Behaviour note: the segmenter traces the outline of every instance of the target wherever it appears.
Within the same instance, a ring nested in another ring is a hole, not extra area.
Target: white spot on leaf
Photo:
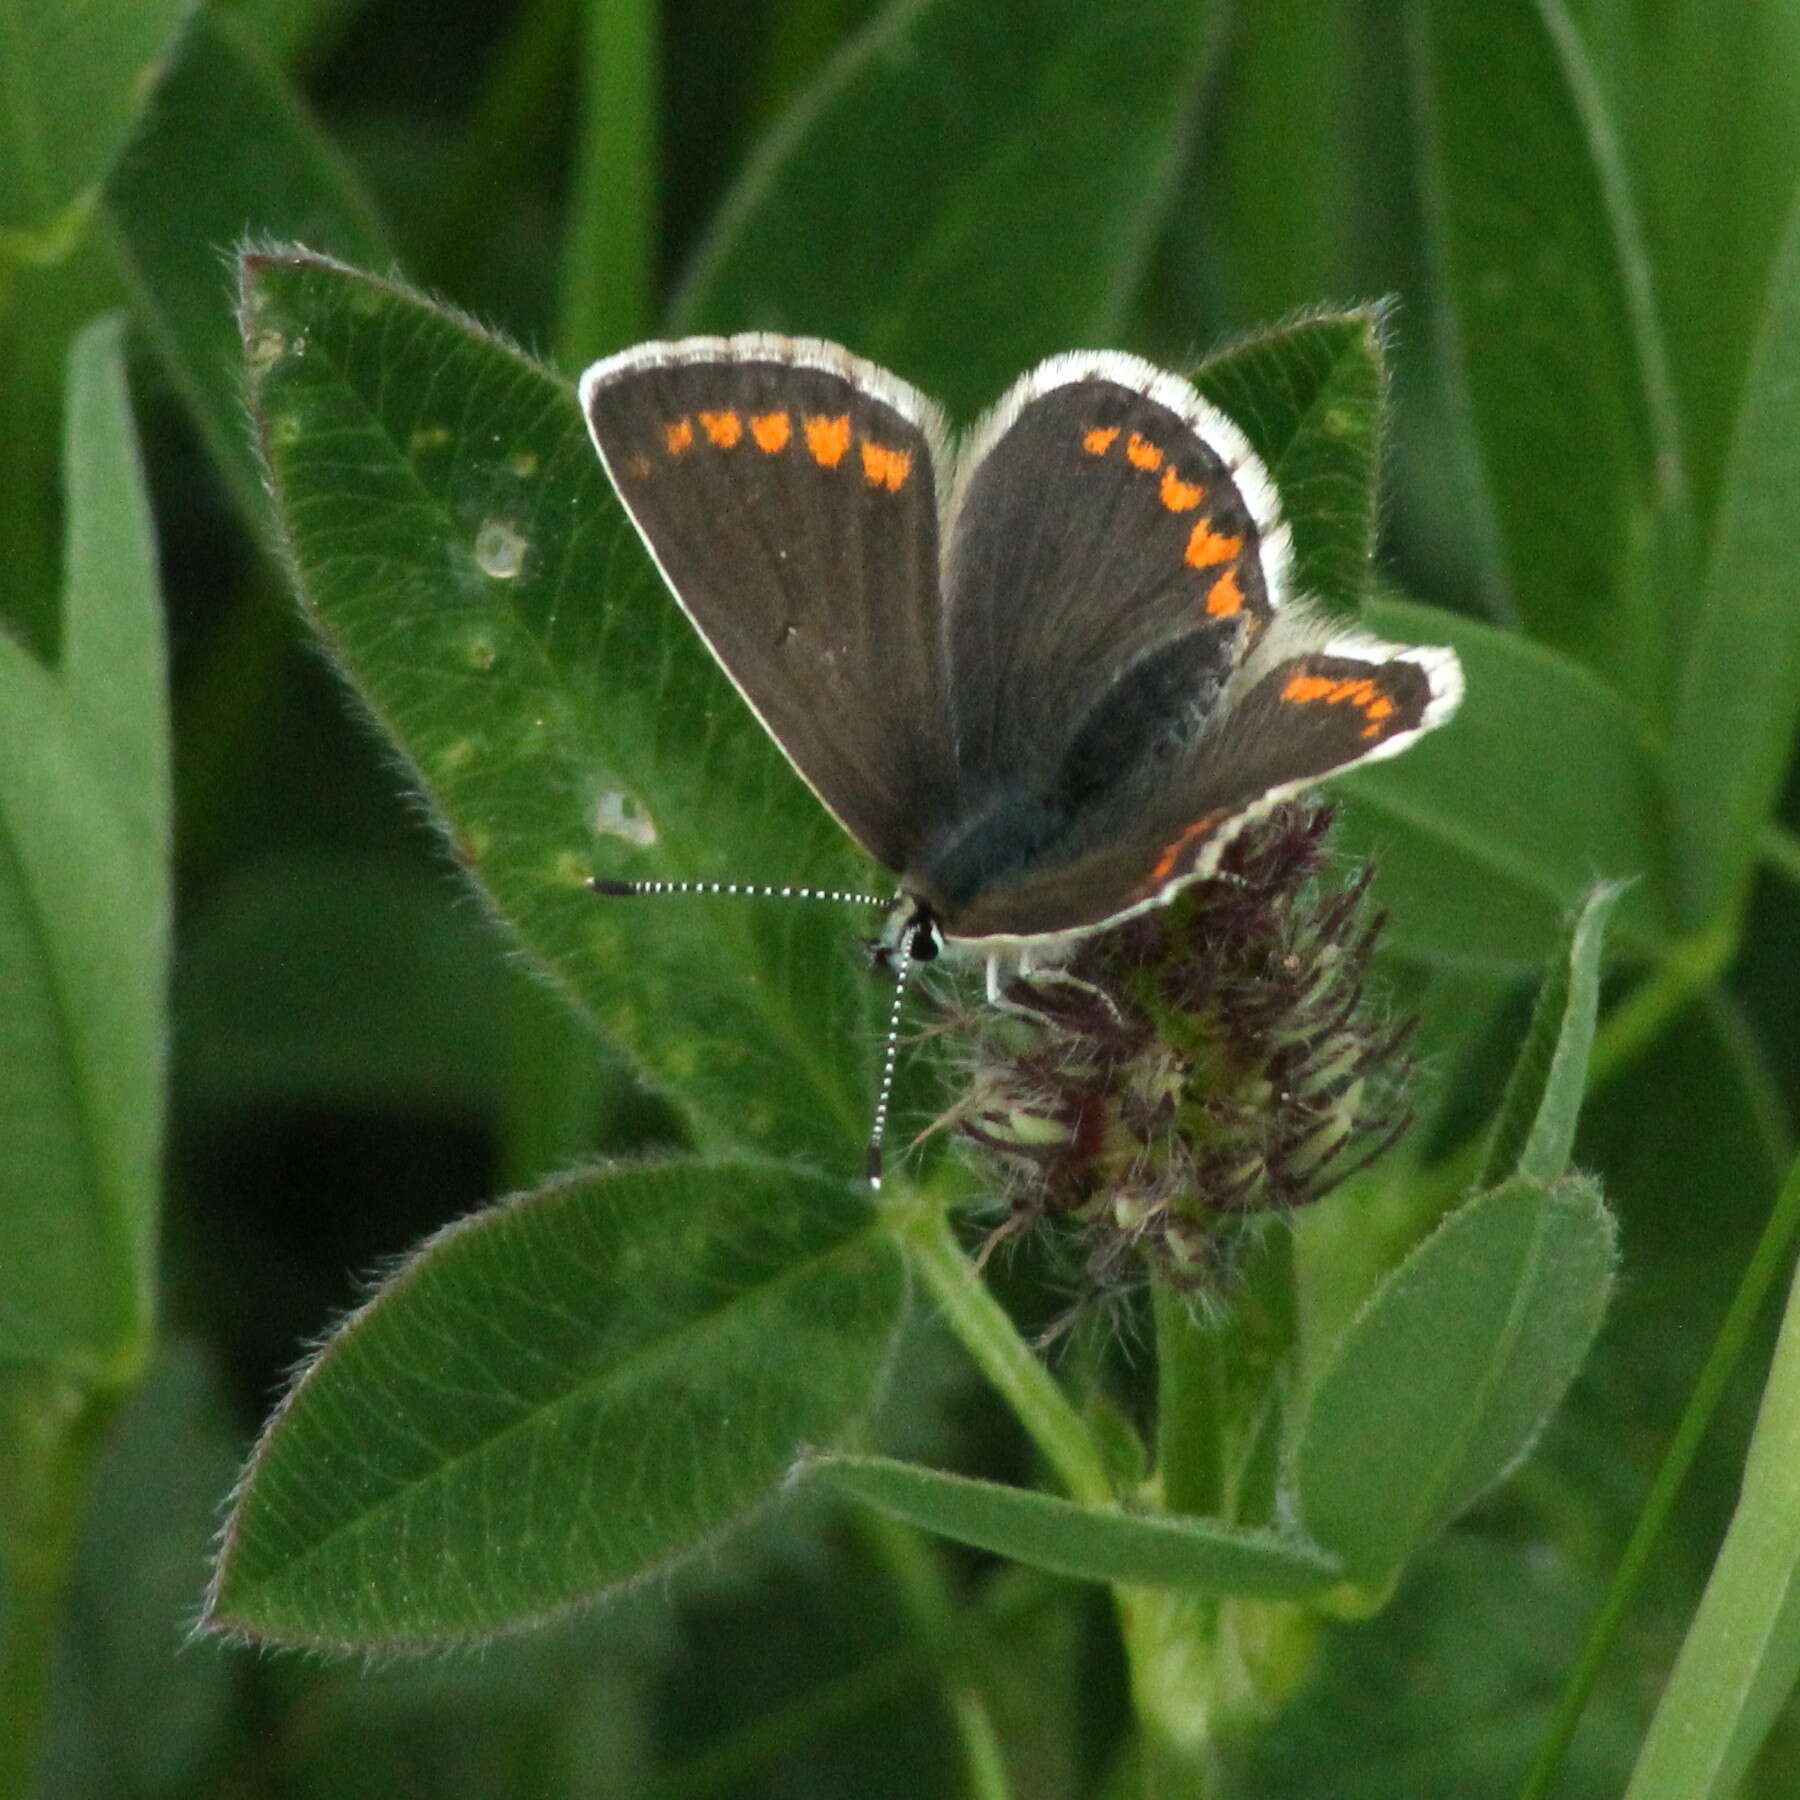
[[[474,554],[477,564],[486,575],[497,580],[513,579],[521,572],[528,548],[526,539],[510,524],[502,520],[488,520],[479,529],[474,540]]]
[[[641,802],[624,790],[610,789],[600,795],[594,808],[593,825],[596,833],[620,838],[638,847],[649,847],[657,842],[658,834],[653,821]]]
[[[272,328],[258,328],[250,334],[246,343],[246,359],[251,371],[260,373],[271,367],[282,355],[286,348],[286,338],[280,330]]]

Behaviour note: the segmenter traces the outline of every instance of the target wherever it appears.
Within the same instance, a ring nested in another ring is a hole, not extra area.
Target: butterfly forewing
[[[1022,381],[978,435],[953,506],[945,579],[953,640],[952,701],[964,770],[1009,781],[1030,770],[1042,778],[1114,684],[1128,679],[1135,664],[1180,636],[1211,645],[1190,700],[1216,693],[1245,650],[1267,627],[1285,578],[1286,540],[1270,485],[1239,434],[1184,383],[1130,357],[1099,353],[1055,359]]]
[[[759,336],[643,346],[592,367],[582,381],[583,408],[609,475],[675,596],[777,744],[838,820],[875,858],[896,870],[906,866],[925,817],[947,805],[954,782],[939,591],[936,413],[929,403],[895,378],[828,345]]]

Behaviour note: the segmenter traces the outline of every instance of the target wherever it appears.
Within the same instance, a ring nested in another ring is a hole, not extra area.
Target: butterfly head
[[[912,894],[902,893],[894,903],[878,936],[868,942],[872,968],[885,973],[897,973],[902,958],[909,963],[931,962],[937,959],[945,948],[943,933],[934,912],[926,902]]]

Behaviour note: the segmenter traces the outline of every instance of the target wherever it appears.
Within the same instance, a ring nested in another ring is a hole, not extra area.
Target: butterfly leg
[[[1115,1023],[1122,1024],[1123,1019],[1116,1002],[1102,989],[1053,964],[1038,965],[1028,948],[1019,950],[1009,969],[1002,975],[1002,957],[996,954],[988,956],[986,968],[986,989],[988,1002],[1001,1012],[1040,1021],[1047,1016],[1043,1008],[1007,997],[1003,989],[1015,980],[1029,989],[1034,986],[1054,984],[1075,990],[1099,1002]]]
[[[1037,984],[1056,985],[1079,992],[1099,1002],[1117,1025],[1124,1023],[1123,1015],[1115,1001],[1104,989],[1053,965],[1038,969],[1022,965],[1019,971],[1020,978]]]
[[[991,954],[986,958],[985,969],[986,996],[989,1003],[1004,1010],[1009,1004],[1002,998],[1002,981],[1000,970],[1002,958],[997,954]]]
[[[1028,951],[1021,950],[1013,953],[990,953],[986,960],[986,997],[990,1005],[1002,1012],[1035,1019],[1043,1017],[1038,1008],[1006,998],[1005,988],[1014,981],[1027,979],[1031,972]]]

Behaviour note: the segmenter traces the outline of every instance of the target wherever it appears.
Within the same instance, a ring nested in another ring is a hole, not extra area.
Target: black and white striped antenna
[[[911,931],[903,933],[893,953],[895,979],[884,1042],[881,1073],[867,1150],[865,1174],[870,1186],[879,1191],[883,1180],[882,1149],[897,1064],[901,1012],[907,984],[914,962]]]
[[[623,880],[595,876],[585,883],[594,894],[609,897],[651,897],[692,896],[803,900],[876,907],[892,913],[899,898],[845,890],[829,890],[806,887],[691,880]],[[877,952],[879,962],[891,962],[895,978],[884,1043],[881,1074],[866,1155],[866,1176],[871,1188],[880,1189],[883,1177],[882,1150],[897,1065],[901,1013],[908,979],[916,959],[915,939],[922,926],[916,917],[907,921],[894,945]],[[927,926],[925,942],[936,944]]]
[[[895,905],[894,897],[849,891],[815,889],[810,887],[694,881],[620,880],[591,876],[585,884],[593,893],[610,897],[703,895],[767,899],[800,899],[845,904],[859,904],[888,909]]]

